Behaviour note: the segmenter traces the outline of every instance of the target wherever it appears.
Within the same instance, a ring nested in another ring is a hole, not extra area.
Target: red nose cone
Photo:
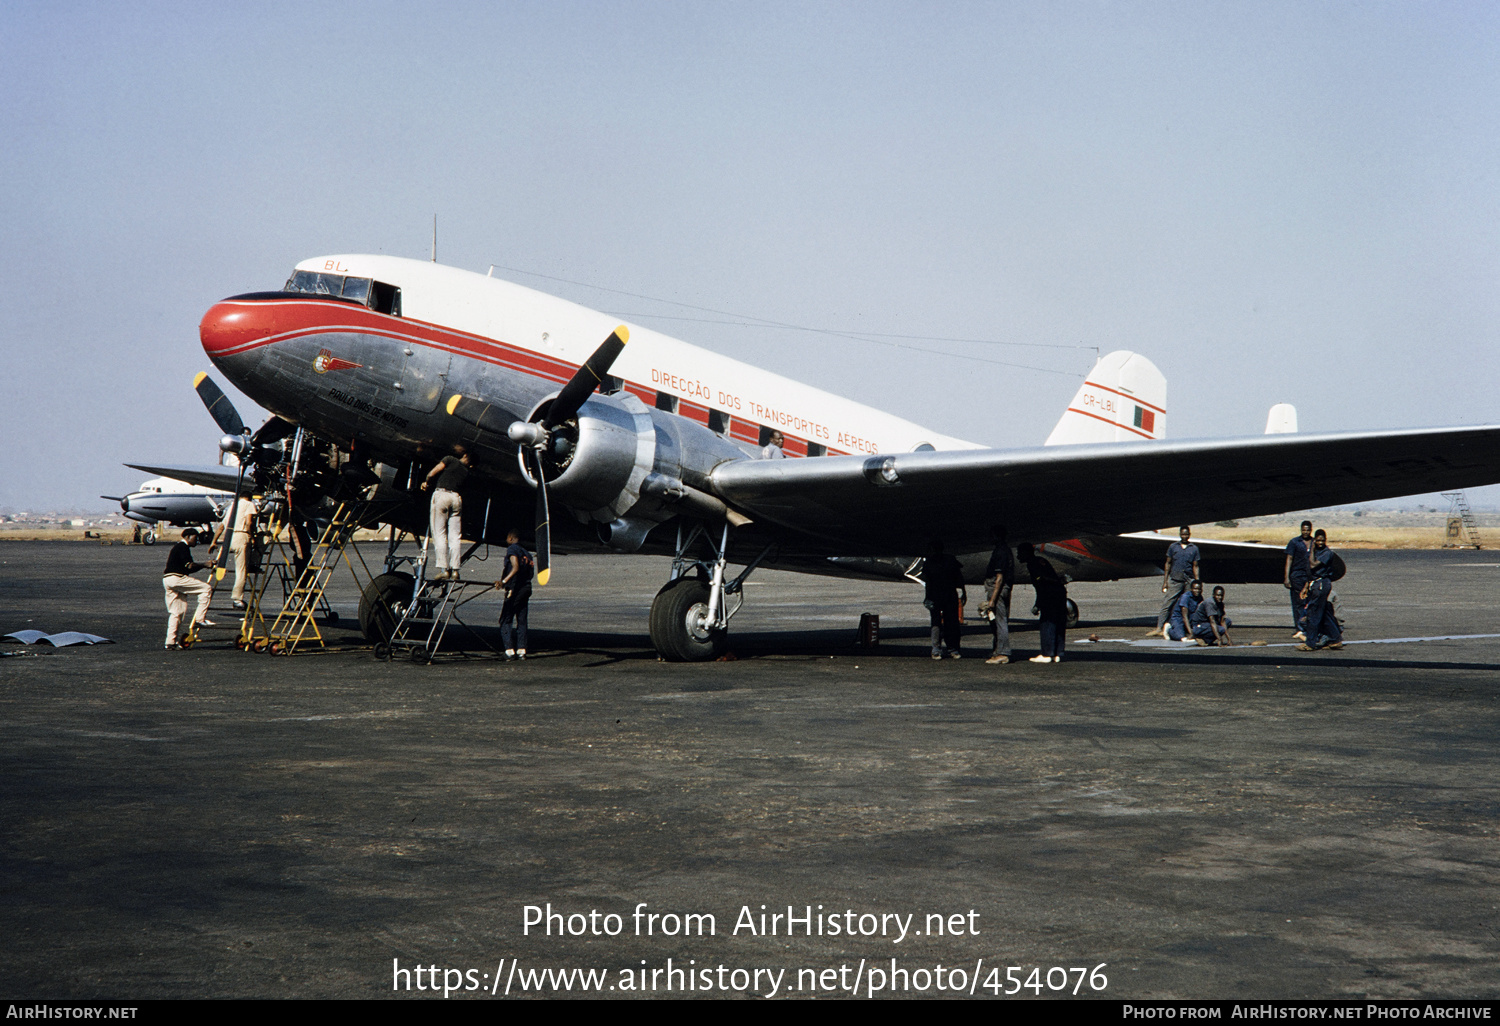
[[[252,303],[225,301],[212,306],[200,323],[200,338],[204,349],[211,356],[225,355],[252,344],[272,333],[264,315],[264,308]]]

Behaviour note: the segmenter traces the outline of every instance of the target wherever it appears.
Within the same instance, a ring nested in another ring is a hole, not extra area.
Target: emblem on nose
[[[346,369],[359,368],[364,366],[353,362],[334,357],[328,349],[321,349],[312,362],[313,371],[320,375],[332,371]]]

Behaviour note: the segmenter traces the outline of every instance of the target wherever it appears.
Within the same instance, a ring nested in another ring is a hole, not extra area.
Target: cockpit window
[[[312,271],[296,270],[284,285],[283,291],[338,298],[372,308],[379,312],[397,316],[401,315],[400,288],[366,278],[338,275]]]
[[[351,277],[345,277],[343,288],[343,298],[352,300],[367,305],[372,279]]]

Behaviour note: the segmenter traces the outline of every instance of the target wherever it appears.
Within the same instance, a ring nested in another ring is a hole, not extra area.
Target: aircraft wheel
[[[397,621],[412,600],[415,583],[413,576],[405,573],[388,573],[377,576],[365,589],[361,597],[359,609],[359,622],[361,630],[367,640],[373,643],[389,642]]]
[[[1077,605],[1071,598],[1066,599],[1067,617],[1066,626],[1070,629],[1077,627],[1080,619],[1080,613]]]
[[[141,543],[148,546],[155,545],[157,538],[154,530],[149,530],[142,536]]]
[[[668,661],[705,661],[717,658],[727,648],[727,631],[700,628],[696,622],[708,609],[710,594],[708,585],[695,578],[680,578],[666,585],[653,600],[650,617],[650,629],[652,642],[657,651]]]

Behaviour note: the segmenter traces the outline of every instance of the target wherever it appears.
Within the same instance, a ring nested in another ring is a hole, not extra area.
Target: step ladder
[[[289,655],[305,643],[326,647],[326,643],[315,618],[320,614],[330,619],[331,610],[324,596],[331,577],[341,563],[347,563],[357,583],[360,577],[347,553],[355,532],[361,525],[369,503],[361,499],[350,499],[339,503],[327,525],[320,534],[305,568],[285,594],[281,610],[262,636],[249,635],[248,647],[255,651]],[[260,613],[261,596],[257,594],[254,618],[264,623]],[[283,560],[280,580],[289,580]],[[246,624],[251,624],[252,618],[247,609]],[[267,585],[273,575],[267,575]]]
[[[1444,548],[1467,548],[1482,549],[1483,545],[1480,535],[1477,521],[1463,491],[1442,493],[1451,502],[1447,520],[1447,535]]]

